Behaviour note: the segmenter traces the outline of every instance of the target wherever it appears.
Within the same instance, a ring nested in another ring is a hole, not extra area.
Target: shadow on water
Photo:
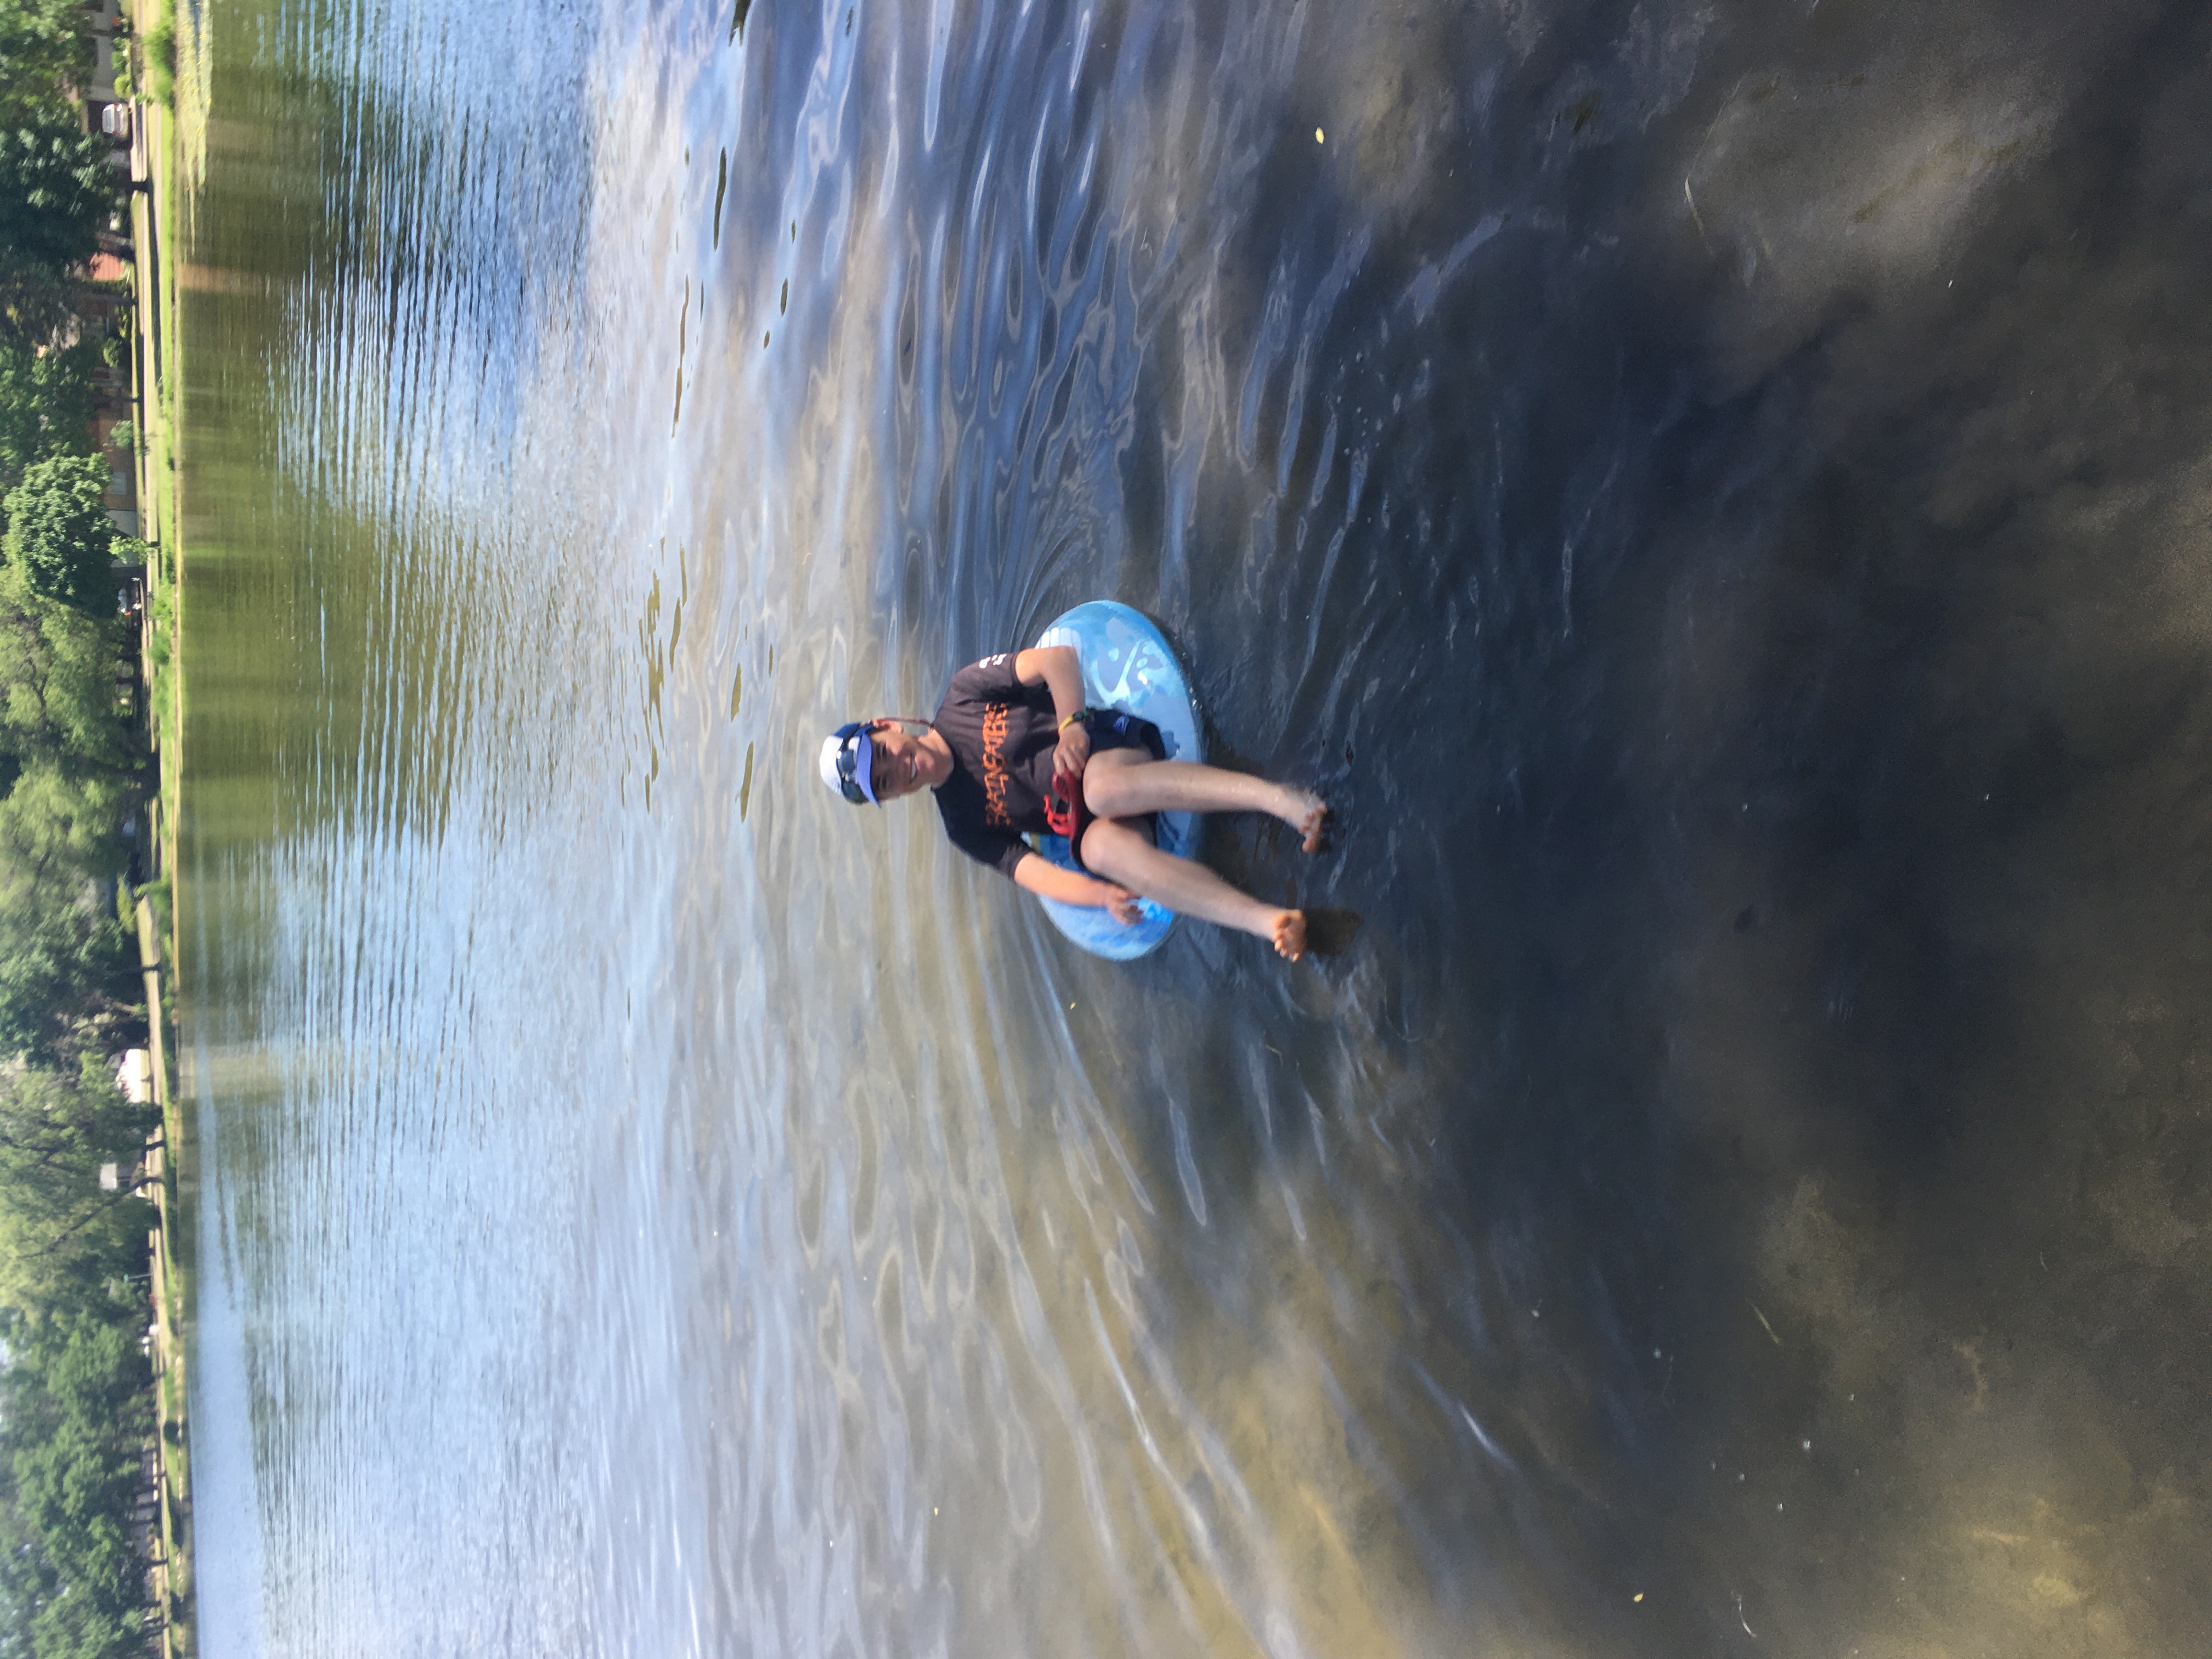
[[[1531,756],[1526,792],[1540,844],[1506,827],[1499,850],[1547,898],[1516,933],[1534,976],[1572,939],[1632,977],[1608,1008],[1585,975],[1546,1001],[1573,1099],[1640,1102],[1675,1128],[1656,1305],[1714,1357],[1686,1375],[1682,1427],[1651,1431],[1652,1475],[1696,1521],[1684,1575],[1714,1584],[1759,1561],[1758,1597],[1786,1630],[1988,1643],[1991,1650],[2165,1650],[2203,1622],[2199,1389],[2204,1283],[2185,1171],[2205,1151],[2189,1099],[2202,950],[2153,896],[2200,883],[2193,785],[2208,733],[2190,619],[2200,614],[2205,392],[2166,329],[2202,308],[2206,176],[2178,162],[2171,124],[2205,90],[2200,18],[2083,37],[2061,12],[2018,19],[2021,59],[1950,76],[1900,64],[1885,13],[1831,16],[1807,65],[1717,98],[1691,177],[1721,282],[1642,237],[1639,280],[1603,297],[1624,362],[1614,396],[1658,435],[1632,532],[1576,570],[1584,649],[1621,674],[1589,688],[1583,744]],[[1767,244],[1771,225],[1804,222],[1792,193],[1852,210],[1828,247]],[[1793,93],[1801,108],[1760,130],[1745,100]],[[1747,1460],[1757,1505],[1711,1481]],[[1639,1184],[1644,1168],[1599,1155],[1612,1183]],[[1646,1061],[1607,1078],[1575,1052]],[[1861,74],[1896,98],[1850,109]],[[1741,1318],[1759,1302],[1782,1338]],[[1469,1159],[1495,1146],[1462,1125]],[[1787,1560],[1824,1568],[1790,1585]]]
[[[1341,956],[1351,949],[1365,920],[1357,913],[1345,908],[1307,905],[1304,910],[1309,927],[1309,947],[1316,957],[1326,959]]]
[[[1808,20],[1596,6],[1492,21],[1408,7],[1306,21],[1277,119],[1327,141],[1268,146],[1202,319],[1174,273],[1135,275],[1173,209],[1117,198],[1141,356],[1097,494],[1122,523],[999,541],[939,513],[900,574],[916,684],[1097,590],[1146,605],[1186,643],[1212,717],[1268,770],[1320,777],[1343,803],[1344,846],[1310,873],[1239,829],[1218,861],[1232,874],[1357,905],[1369,925],[1324,996],[1267,992],[1271,964],[1188,943],[1111,1002],[1129,1020],[1160,996],[1301,1002],[1337,1033],[1224,1009],[1212,1030],[1161,1030],[1150,1166],[1204,1170],[1214,1207],[1182,1240],[1266,1205],[1267,1108],[1333,1062],[1346,1086],[1319,1109],[1404,1159],[1350,1205],[1413,1203],[1395,1245],[1359,1244],[1412,1328],[1373,1385],[1342,1380],[1355,1460],[1397,1498],[1361,1540],[1458,1617],[1502,1591],[1454,1551],[1473,1537],[1516,1564],[1521,1619],[1585,1651],[1693,1650],[1744,1638],[1978,1643],[1990,1651],[2172,1651],[2206,1620],[2201,1390],[2205,1376],[2200,918],[2203,856],[2206,216],[2206,23],[2184,9],[2087,22],[2063,7],[1902,18],[1890,8],[1826,5]],[[1502,1424],[1467,1429],[1504,1480],[1486,1495],[1401,1390],[1425,1367],[1443,1401],[1490,1401]],[[1193,383],[1249,362],[1239,429],[1192,438],[1180,419]],[[1140,104],[1105,142],[1173,148],[1186,134]]]

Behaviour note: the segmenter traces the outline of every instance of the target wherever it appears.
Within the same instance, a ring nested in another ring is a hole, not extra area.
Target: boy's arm
[[[1017,679],[1024,686],[1047,685],[1050,690],[1056,721],[1061,723],[1054,757],[1054,775],[1065,795],[1075,795],[1091,750],[1088,733],[1080,724],[1066,725],[1066,720],[1084,708],[1082,674],[1079,655],[1073,647],[1030,647],[1016,654],[1012,666]]]
[[[1061,866],[1032,852],[1023,856],[1015,866],[1012,877],[1018,886],[1040,896],[1080,907],[1108,908],[1118,921],[1132,926],[1141,918],[1135,896],[1121,887]]]
[[[1080,660],[1073,647],[1060,646],[1025,649],[1014,655],[1013,670],[1016,678],[1024,686],[1047,685],[1050,690],[1056,719],[1063,719],[1085,707]]]

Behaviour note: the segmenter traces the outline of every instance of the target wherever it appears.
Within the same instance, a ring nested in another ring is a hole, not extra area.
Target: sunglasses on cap
[[[877,803],[872,792],[872,744],[868,736],[877,721],[853,721],[837,728],[833,734],[838,744],[836,767],[840,791],[847,801],[855,805]],[[870,775],[864,781],[861,769],[866,763]]]

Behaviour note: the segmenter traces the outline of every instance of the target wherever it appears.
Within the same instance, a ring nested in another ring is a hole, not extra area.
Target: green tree
[[[159,1110],[149,1103],[131,1103],[122,1094],[106,1055],[82,1050],[52,1068],[35,1066],[21,1057],[0,1064],[0,1200],[22,1181],[94,1189],[99,1167],[106,1162],[135,1163],[150,1131],[160,1124]],[[85,1206],[95,1207],[115,1201],[110,1194],[85,1199]]]
[[[0,337],[42,349],[57,349],[82,331],[84,322],[77,307],[81,292],[65,271],[41,264],[18,262],[4,246],[0,246]]]
[[[82,1026],[113,1026],[135,975],[126,956],[129,941],[112,908],[97,903],[98,884],[81,881],[72,891],[59,879],[27,880],[18,872],[0,869],[0,1050],[48,1059]]]
[[[97,1182],[101,1164],[136,1164],[158,1116],[151,1107],[128,1103],[100,1056],[80,1056],[75,1075],[62,1067],[33,1065],[20,1058],[0,1064],[0,1304],[24,1311],[99,1304],[110,1281],[143,1265],[146,1231],[155,1216],[151,1206],[130,1190],[102,1191]]]
[[[38,592],[20,562],[0,562],[0,1054],[27,1048],[46,1056],[71,1024],[112,1014],[119,996],[135,1000],[125,937],[105,886],[125,862],[117,829],[142,782],[143,754],[119,713],[113,670],[125,647],[120,620],[88,615]]]
[[[0,564],[0,752],[27,761],[46,755],[121,774],[136,768],[141,758],[122,719],[115,683],[116,667],[126,647],[125,624],[112,611],[87,613],[40,591],[32,570],[12,558]]]
[[[35,592],[96,617],[112,616],[115,608],[114,579],[110,567],[111,548],[118,533],[102,501],[108,475],[107,465],[98,456],[64,453],[32,464],[0,506],[8,523],[1,549],[9,564],[23,570]]]
[[[9,1625],[4,1650],[41,1659],[116,1659],[143,1647],[143,1581],[131,1544],[128,1518],[139,1486],[140,1449],[150,1424],[150,1379],[131,1335],[132,1311],[111,1301],[99,1307],[51,1310],[44,1317],[15,1316],[4,1331],[11,1363],[0,1378],[0,1543],[6,1547],[7,1565],[0,1572],[0,1607]]]
[[[0,337],[0,498],[18,485],[29,465],[59,453],[83,451],[87,443],[87,430],[93,416],[92,374],[100,359],[100,343],[90,339],[65,349],[39,352],[21,342]]]
[[[128,860],[117,836],[133,793],[131,781],[117,773],[38,757],[21,766],[0,805],[0,855],[17,875],[58,880],[73,902],[77,890],[90,881],[97,889],[123,872]],[[0,876],[0,895],[6,892],[6,876]]]
[[[58,345],[80,325],[72,284],[76,273],[90,259],[116,199],[115,176],[105,160],[106,140],[79,130],[58,100],[52,108],[32,111],[27,118],[0,125],[0,332],[21,343],[44,347]]]
[[[66,270],[88,262],[117,197],[114,173],[106,162],[107,140],[81,130],[58,102],[53,109],[34,112],[29,119],[0,129],[0,243],[13,260]]]
[[[70,92],[88,85],[93,61],[93,46],[83,7],[76,0],[0,0],[0,120],[12,125],[47,112]]]

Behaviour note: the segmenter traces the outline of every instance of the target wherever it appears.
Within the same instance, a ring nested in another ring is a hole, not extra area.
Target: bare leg
[[[1124,748],[1094,756],[1084,771],[1085,804],[1100,818],[1131,817],[1155,811],[1259,811],[1276,817],[1299,832],[1306,851],[1317,851],[1327,808],[1317,796],[1290,786],[1189,762],[1152,760],[1141,750]]]
[[[1081,844],[1083,862],[1093,873],[1177,912],[1251,933],[1273,943],[1279,954],[1294,962],[1304,952],[1306,927],[1303,912],[1269,906],[1239,891],[1203,865],[1160,851],[1139,829],[1112,819],[1098,818],[1085,830]]]

